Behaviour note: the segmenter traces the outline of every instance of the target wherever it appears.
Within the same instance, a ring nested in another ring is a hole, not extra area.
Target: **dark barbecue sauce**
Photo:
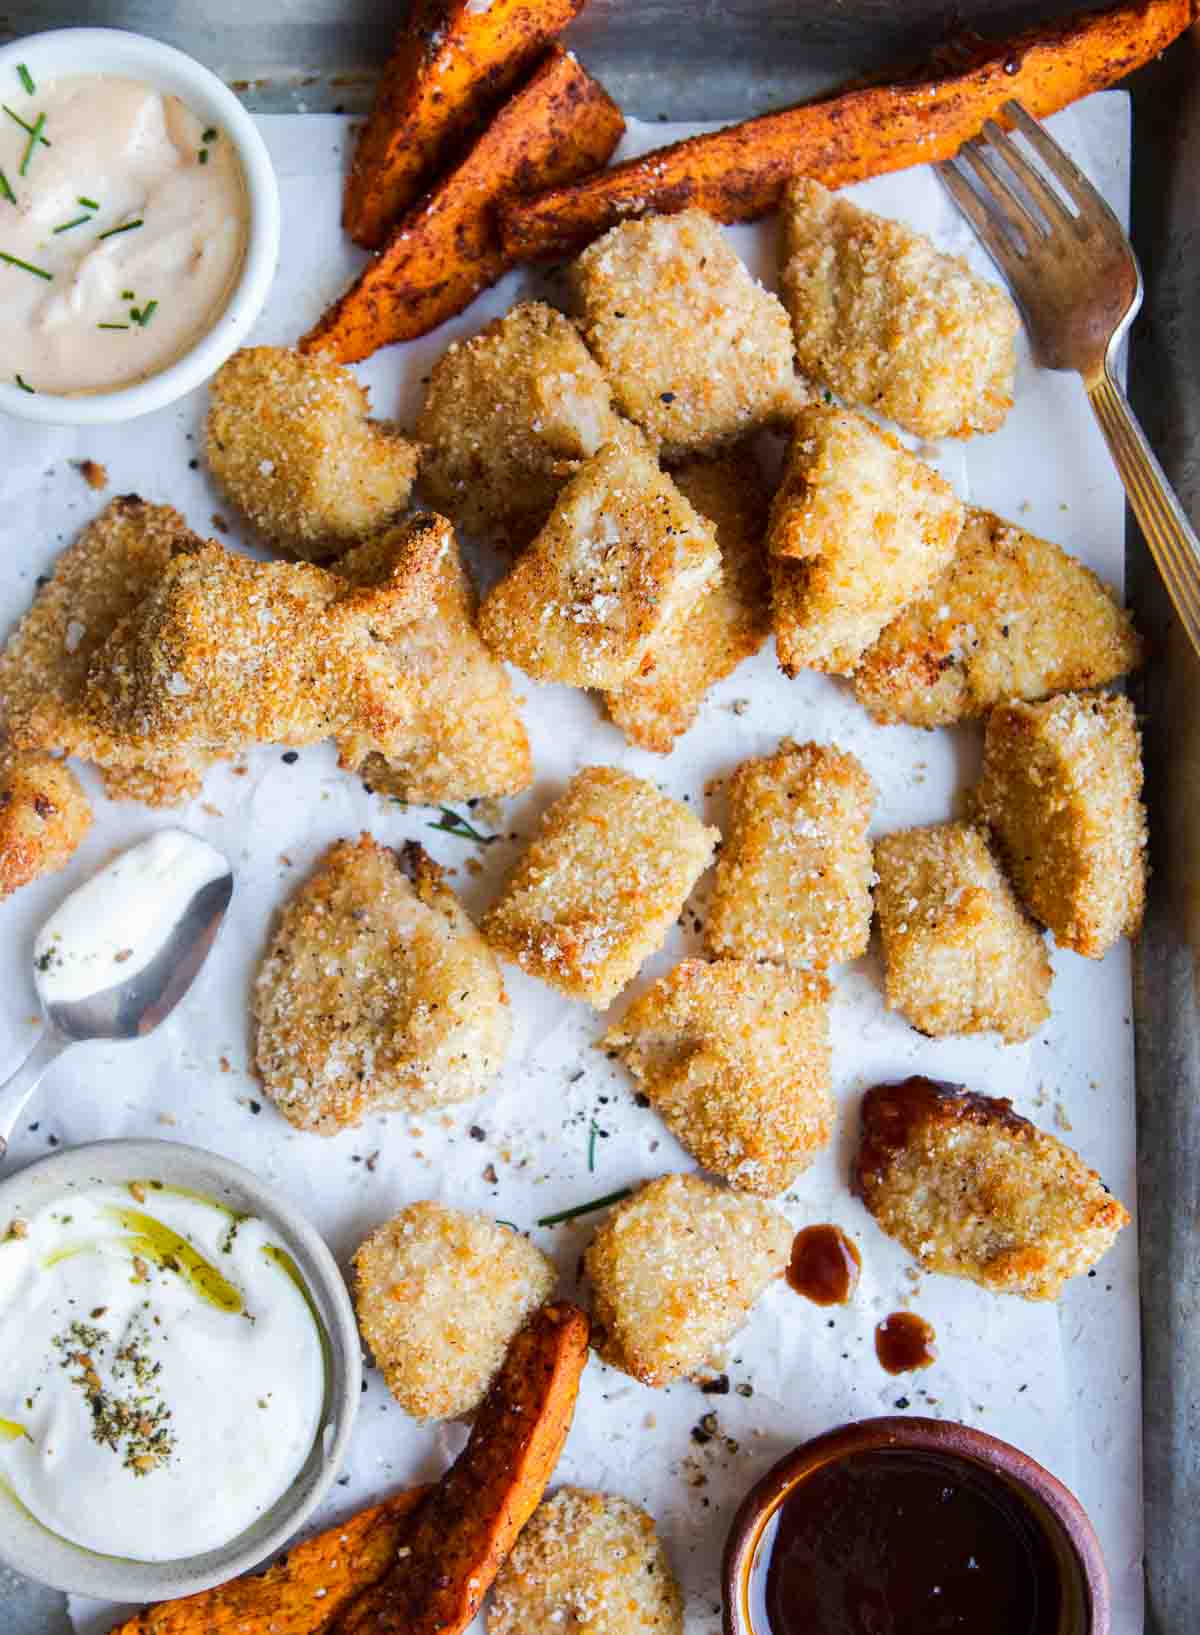
[[[882,1367],[891,1374],[900,1374],[926,1368],[936,1360],[935,1332],[931,1325],[914,1312],[899,1311],[890,1314],[877,1325],[875,1331],[875,1347],[877,1357]]]
[[[793,1290],[821,1306],[846,1304],[853,1294],[858,1282],[861,1260],[855,1243],[838,1227],[830,1223],[806,1227],[795,1235],[786,1279]]]
[[[1019,1498],[994,1474],[967,1461],[938,1453],[875,1449],[832,1462],[798,1484],[780,1507],[776,1532],[764,1543],[766,1628],[755,1635],[1056,1635],[1062,1584],[1052,1549]]]

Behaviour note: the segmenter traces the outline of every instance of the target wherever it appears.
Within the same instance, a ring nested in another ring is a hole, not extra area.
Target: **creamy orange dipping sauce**
[[[125,78],[80,74],[34,85],[0,85],[0,329],[0,378],[37,392],[64,395],[119,389],[159,372],[191,348],[219,319],[236,281],[247,245],[248,203],[239,159],[224,131],[206,127],[177,99]]]

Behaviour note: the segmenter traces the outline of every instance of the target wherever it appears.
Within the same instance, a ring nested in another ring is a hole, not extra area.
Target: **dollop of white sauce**
[[[88,1550],[140,1561],[176,1561],[222,1546],[253,1524],[293,1484],[314,1446],[321,1423],[326,1385],[322,1338],[304,1294],[278,1259],[271,1229],[258,1218],[237,1218],[211,1201],[146,1183],[135,1188],[102,1187],[65,1195],[25,1221],[23,1235],[0,1242],[0,1504],[5,1485],[44,1527]],[[195,1278],[170,1268],[170,1253],[144,1235],[146,1216],[183,1238],[238,1296],[240,1310],[225,1309],[202,1294]],[[131,1429],[106,1441],[97,1432],[122,1423]]]
[[[0,259],[0,371],[10,385],[18,376],[32,391],[66,395],[114,389],[154,375],[182,355],[214,325],[228,301],[244,259],[248,221],[247,194],[238,155],[225,133],[204,127],[183,103],[144,84],[114,76],[81,74],[37,85],[31,95],[17,82],[4,86],[0,99],[18,118],[0,111],[0,164],[11,200],[0,183],[0,253],[39,269],[47,278]],[[43,141],[32,145],[29,131],[43,114]]]
[[[228,861],[218,850],[184,830],[163,829],[122,854],[64,900],[39,933],[34,950],[35,981],[45,1004],[75,1002],[128,981],[154,960],[197,891],[230,872]]]

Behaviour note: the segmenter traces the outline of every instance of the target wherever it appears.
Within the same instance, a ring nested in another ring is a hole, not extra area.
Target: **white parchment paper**
[[[12,1162],[101,1137],[156,1136],[203,1145],[250,1164],[306,1210],[344,1262],[365,1233],[405,1202],[428,1196],[490,1211],[529,1229],[558,1262],[567,1294],[596,1219],[545,1231],[536,1217],[691,1162],[651,1111],[638,1109],[624,1072],[593,1048],[605,1021],[510,968],[516,1035],[501,1085],[487,1097],[442,1116],[377,1118],[330,1141],[292,1131],[263,1100],[248,1069],[247,991],[273,913],[332,839],[368,829],[388,845],[417,837],[446,865],[471,909],[485,907],[539,813],[580,765],[606,761],[652,778],[719,824],[724,808],[704,787],[785,734],[835,742],[861,756],[880,788],[876,831],[949,817],[979,760],[978,727],[930,733],[873,726],[843,684],[812,674],[787,682],[768,648],[710,694],[697,725],[665,760],[628,746],[587,694],[517,680],[538,771],[533,789],[507,806],[502,841],[483,851],[428,828],[433,814],[374,798],[338,769],[328,745],[303,751],[292,765],[268,748],[211,774],[201,800],[169,815],[98,799],[96,827],[69,868],[0,906],[0,1071],[28,1048],[36,1010],[28,960],[34,932],[53,905],[113,852],[167,822],[181,822],[228,852],[238,870],[238,891],[224,938],[186,1005],[155,1037],[134,1047],[79,1049],[55,1068],[13,1144]],[[754,1393],[711,1397],[686,1384],[654,1392],[592,1361],[558,1479],[613,1489],[656,1514],[688,1594],[688,1635],[719,1629],[717,1563],[732,1507],[751,1482],[795,1442],[847,1419],[905,1410],[960,1419],[1018,1443],[1074,1487],[1098,1527],[1115,1586],[1115,1628],[1141,1631],[1138,1326],[1135,1230],[1055,1307],[998,1298],[954,1279],[921,1276],[850,1195],[845,1182],[863,1087],[917,1070],[1012,1098],[1018,1110],[1070,1140],[1130,1207],[1134,1202],[1133,1060],[1128,950],[1122,945],[1098,965],[1056,950],[1052,1020],[1030,1046],[1006,1047],[993,1039],[929,1042],[884,1009],[876,954],[838,972],[833,1018],[837,1137],[784,1203],[794,1222],[839,1221],[861,1246],[864,1276],[852,1306],[825,1312],[776,1286],[730,1350],[729,1377]],[[112,494],[132,491],[178,506],[202,535],[223,515],[237,540],[237,519],[198,463],[206,395],[126,427],[82,432],[0,424],[0,629],[17,619],[58,551]],[[1015,410],[997,435],[924,450],[967,497],[1068,546],[1111,582],[1123,577],[1123,497],[1076,380],[1035,370],[1022,342]],[[350,121],[306,115],[260,121],[282,178],[284,263],[255,340],[287,343],[307,327],[359,262],[337,227]],[[327,1522],[394,1487],[435,1475],[464,1440],[460,1428],[418,1429],[391,1400],[372,1370],[348,1464],[317,1522]],[[433,338],[380,353],[361,370],[381,416],[411,417],[430,362],[453,337],[472,333],[530,286],[516,274]],[[1122,216],[1127,214],[1129,133],[1126,97],[1110,92],[1059,116],[1051,126]],[[911,171],[851,190],[873,209],[902,218],[995,275],[929,172]],[[894,1380],[879,1370],[871,1343],[875,1322],[898,1305],[917,1309],[938,1331],[939,1361],[925,1373]],[[734,230],[736,246],[768,283],[775,277],[771,225]],[[633,987],[635,993],[697,942],[681,929]],[[661,124],[631,129],[625,151],[638,152],[688,132]],[[70,463],[88,457],[108,466],[109,495],[93,494]],[[114,1609],[76,1600],[72,1610],[81,1630],[107,1630]],[[711,1411],[722,1434],[701,1446],[689,1433]]]

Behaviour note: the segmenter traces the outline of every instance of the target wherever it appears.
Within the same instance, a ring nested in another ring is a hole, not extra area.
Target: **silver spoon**
[[[234,881],[227,859],[206,844],[180,830],[165,830],[127,851],[64,901],[38,939],[34,976],[46,1026],[22,1065],[0,1088],[0,1161],[5,1156],[14,1127],[48,1069],[63,1052],[78,1043],[95,1040],[132,1041],[151,1033],[185,996],[212,947],[232,897]],[[128,972],[115,984],[105,979],[125,967]],[[89,958],[75,958],[90,939]],[[61,971],[70,966],[70,979],[64,984]]]

